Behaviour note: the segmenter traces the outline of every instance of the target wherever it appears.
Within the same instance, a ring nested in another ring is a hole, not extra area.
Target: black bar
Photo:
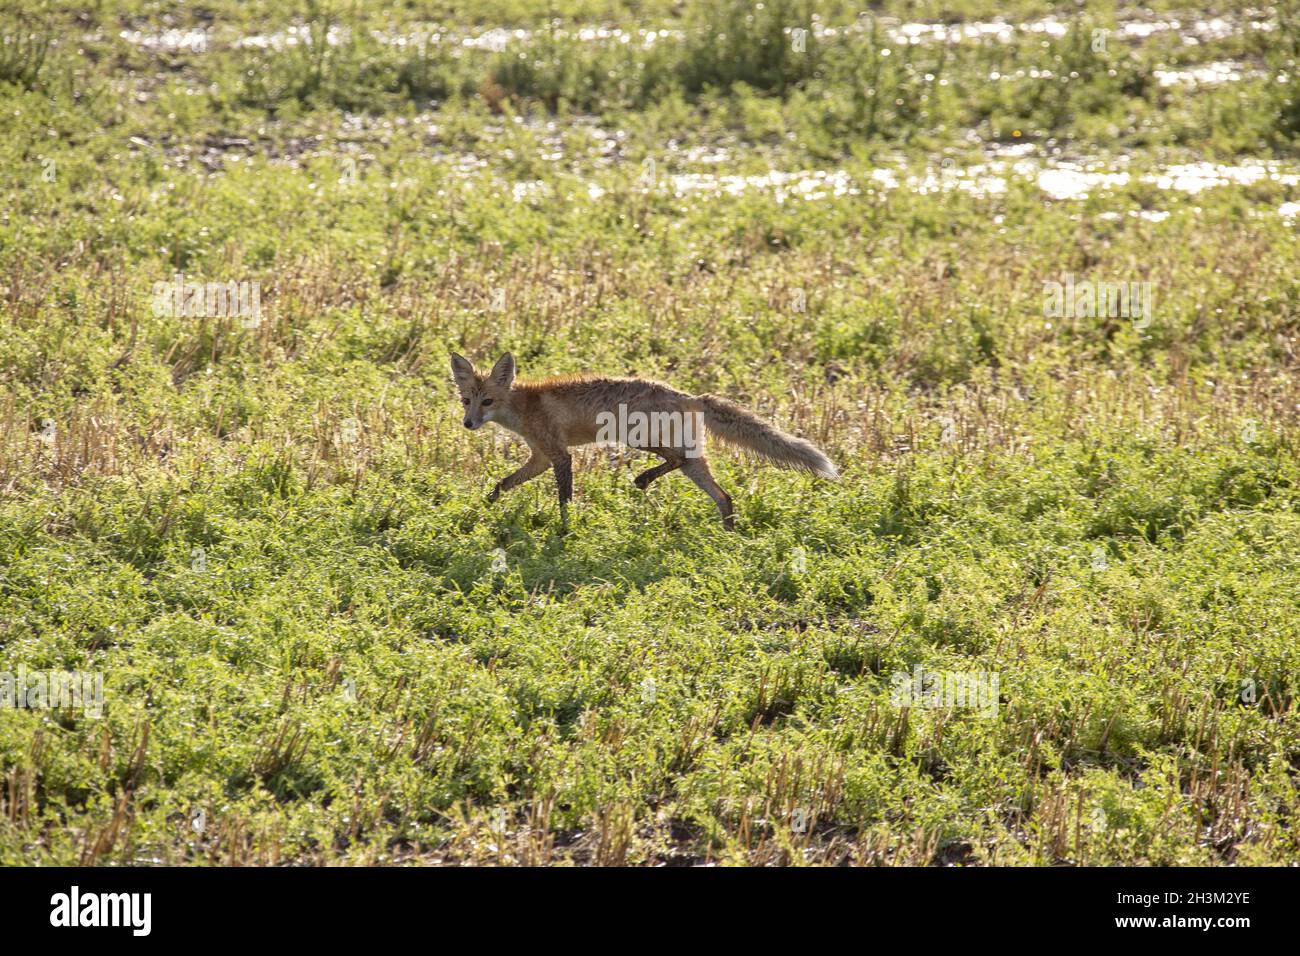
[[[1051,934],[1053,939],[1136,938],[1180,941],[1194,935],[1228,945],[1259,930],[1283,931],[1292,925],[1290,909],[1299,880],[1295,870],[1222,868],[1152,869],[760,869],[655,870],[412,868],[247,868],[12,868],[0,870],[0,892],[11,941],[35,933],[53,942],[73,934],[81,941],[113,938],[125,943],[273,943],[338,945],[343,939],[376,942],[375,934],[426,935],[447,945],[449,932],[488,933],[495,946],[516,933],[524,943],[586,938],[600,923],[621,924],[634,936],[663,933],[665,945],[689,924],[693,944],[716,933],[720,942],[815,927],[856,926],[858,931],[915,929],[918,941],[978,942],[986,933]],[[142,929],[143,895],[131,911],[120,896],[103,909],[111,918],[114,906],[126,915],[117,926],[51,926],[61,893],[70,913],[73,886],[86,917],[101,904],[98,894],[149,894],[149,935],[135,935],[130,915]],[[1119,920],[1154,920],[1149,926]]]

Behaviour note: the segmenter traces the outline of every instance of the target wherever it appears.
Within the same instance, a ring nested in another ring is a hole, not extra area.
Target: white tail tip
[[[831,480],[836,480],[840,477],[836,465],[828,459],[824,457],[814,465],[814,473],[819,476]]]

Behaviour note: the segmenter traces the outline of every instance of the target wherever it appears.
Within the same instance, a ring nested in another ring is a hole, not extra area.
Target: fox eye
[[[467,397],[462,399],[462,404],[466,406],[470,405],[470,401]]]
[[[485,407],[493,404],[493,400],[489,398],[483,399],[481,404]]]

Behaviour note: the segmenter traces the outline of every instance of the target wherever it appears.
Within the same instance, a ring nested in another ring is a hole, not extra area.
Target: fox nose
[[[463,423],[466,428],[472,430],[474,426],[472,422],[469,418],[466,418]]]

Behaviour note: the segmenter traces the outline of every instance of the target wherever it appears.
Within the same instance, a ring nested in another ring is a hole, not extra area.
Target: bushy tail
[[[824,453],[809,441],[789,434],[765,422],[744,408],[726,399],[712,395],[695,396],[704,411],[704,426],[729,444],[751,451],[780,465],[806,470],[829,479],[838,479],[838,469]]]

